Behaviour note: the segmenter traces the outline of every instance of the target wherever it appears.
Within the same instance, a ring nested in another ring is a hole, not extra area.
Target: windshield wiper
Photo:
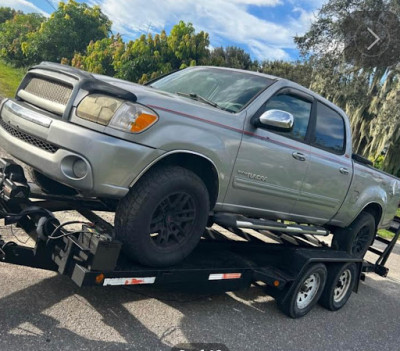
[[[221,107],[216,103],[203,97],[199,95],[194,93],[190,93],[176,92],[176,94],[182,96],[187,97],[193,99],[197,101],[200,101],[214,107],[224,110],[225,109]]]

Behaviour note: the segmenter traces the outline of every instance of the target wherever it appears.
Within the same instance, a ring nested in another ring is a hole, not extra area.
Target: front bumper
[[[145,167],[163,153],[163,151],[123,140],[110,136],[46,115],[24,103],[9,100],[0,105],[0,146],[13,156],[51,178],[79,190],[88,196],[120,198],[127,194],[130,185]],[[81,158],[87,163],[88,169],[86,176],[79,179],[73,177],[67,168],[71,165],[70,159]]]

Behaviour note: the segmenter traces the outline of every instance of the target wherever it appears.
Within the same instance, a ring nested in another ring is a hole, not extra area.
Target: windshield
[[[274,81],[266,77],[258,76],[250,73],[212,68],[195,68],[178,71],[156,81],[149,86],[171,93],[178,93],[181,95],[201,101],[204,99],[215,104],[216,107],[232,112],[238,112],[262,91],[272,84]]]

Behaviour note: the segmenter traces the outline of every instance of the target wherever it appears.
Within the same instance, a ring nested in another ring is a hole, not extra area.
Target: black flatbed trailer
[[[259,232],[276,238],[277,242],[269,242],[259,235],[254,236],[238,228],[228,228],[214,227],[206,229],[199,245],[190,255],[179,264],[169,267],[147,267],[131,261],[124,255],[121,243],[114,239],[113,226],[92,211],[112,211],[109,205],[97,199],[43,193],[38,188],[27,182],[21,167],[10,160],[0,158],[0,217],[4,218],[6,225],[17,225],[34,238],[36,243],[34,247],[26,247],[13,242],[0,240],[0,258],[2,262],[55,271],[69,277],[79,286],[109,286],[150,284],[156,286],[180,287],[218,291],[230,291],[248,288],[253,284],[263,285],[267,294],[275,297],[283,312],[294,318],[300,317],[309,312],[318,299],[330,310],[337,310],[345,304],[352,291],[357,292],[360,280],[364,278],[366,272],[374,272],[383,276],[387,276],[386,262],[400,233],[400,219],[396,218],[391,230],[396,234],[392,241],[376,237],[387,245],[387,249],[382,251],[372,247],[371,251],[378,255],[378,260],[374,263],[355,258],[344,252],[331,249],[327,244],[307,235],[284,235]],[[75,210],[88,220],[79,231],[70,231],[54,217],[53,212]],[[303,309],[296,308],[308,299],[310,303]],[[333,295],[344,294],[339,301]],[[317,287],[318,279],[322,285]]]

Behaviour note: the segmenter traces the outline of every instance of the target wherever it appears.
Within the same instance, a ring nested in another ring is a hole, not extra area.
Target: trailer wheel
[[[325,264],[319,263],[311,266],[301,277],[288,295],[284,295],[280,298],[277,299],[278,307],[287,315],[292,318],[298,318],[307,314],[318,301],[323,291],[327,275],[327,270]]]
[[[52,194],[71,196],[76,195],[77,191],[72,188],[58,182],[48,177],[36,170],[30,167],[27,167],[27,171],[28,175],[34,183],[40,187],[44,192]]]
[[[115,225],[116,238],[122,241],[124,250],[128,256],[142,264],[153,266],[165,266],[172,265],[184,259],[197,245],[205,229],[209,214],[209,196],[207,188],[199,177],[192,172],[184,168],[176,166],[166,166],[154,169],[142,178],[120,202],[116,210]]]
[[[350,297],[356,283],[357,277],[357,265],[354,263],[347,263],[345,264],[336,264],[329,267],[328,272],[328,276],[327,281],[319,302],[322,306],[329,310],[334,311],[341,309],[346,303]]]
[[[334,233],[331,247],[337,250],[345,251],[355,257],[360,258],[364,257],[375,236],[376,227],[375,218],[370,213],[362,212],[348,227],[337,229]]]

